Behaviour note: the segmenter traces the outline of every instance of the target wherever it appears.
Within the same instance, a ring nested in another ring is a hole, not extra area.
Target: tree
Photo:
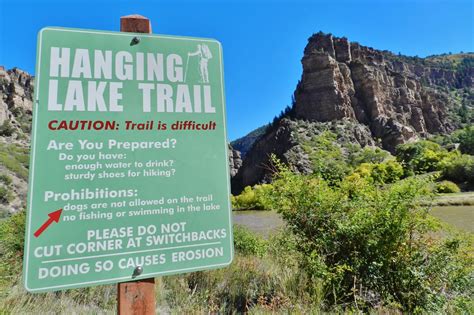
[[[472,127],[467,127],[463,129],[459,132],[457,136],[459,141],[459,148],[461,152],[465,154],[474,155],[474,126],[470,126]]]

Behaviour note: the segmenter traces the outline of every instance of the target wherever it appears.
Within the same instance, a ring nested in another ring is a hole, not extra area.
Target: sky
[[[99,0],[23,1],[0,0],[0,64],[8,69],[17,67],[34,75],[37,33],[42,27],[50,26],[119,31],[120,17],[131,14],[138,14],[148,17],[152,23],[153,33],[159,34],[214,38],[220,41],[223,47],[227,112],[228,139],[233,140],[269,122],[291,103],[291,98],[302,71],[301,60],[307,40],[312,34],[321,31],[339,36],[345,36],[350,40],[375,48],[420,57],[434,54],[474,51],[474,1],[446,1],[428,0],[408,1],[374,0],[334,1],[270,0],[172,1],[123,0],[103,1]]]

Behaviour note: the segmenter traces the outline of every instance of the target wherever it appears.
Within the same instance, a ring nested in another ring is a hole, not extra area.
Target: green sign
[[[36,77],[36,88],[33,121],[27,221],[24,263],[24,284],[29,291],[37,292],[128,281],[145,278],[222,267],[231,263],[233,256],[228,159],[225,120],[225,107],[221,44],[215,40],[141,34],[54,28],[46,28],[39,32]]]

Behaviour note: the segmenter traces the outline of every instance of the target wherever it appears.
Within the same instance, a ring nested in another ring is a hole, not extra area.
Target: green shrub
[[[244,255],[252,255],[256,256],[261,257],[265,254],[268,244],[268,242],[258,235],[252,232],[246,228],[238,225],[234,225],[233,233],[234,235],[234,242],[235,250]]]
[[[0,182],[2,182],[7,186],[9,186],[12,182],[12,178],[9,176],[5,174],[0,174]]]
[[[461,191],[459,187],[454,183],[450,181],[444,180],[445,181],[437,182],[435,185],[435,191],[438,193],[458,193]]]
[[[13,144],[12,145],[0,144],[0,164],[4,165],[7,169],[15,173],[19,177],[26,180],[28,179],[29,157],[27,148],[23,148]]]
[[[6,137],[12,136],[15,130],[14,128],[8,119],[6,119],[0,127],[0,136],[8,136]]]
[[[360,145],[348,145],[348,162],[351,166],[356,167],[364,163],[381,163],[385,160],[391,156],[389,152],[381,149],[377,147],[375,148],[367,147],[361,148]]]
[[[267,184],[263,184],[261,185],[255,185],[253,188],[249,186],[245,187],[244,191],[242,191],[240,195],[236,196],[231,196],[232,206],[234,210],[269,210],[266,204],[265,197],[265,192],[271,189],[271,185]]]
[[[474,126],[472,126],[463,129],[457,133],[457,137],[459,142],[459,149],[462,153],[472,155],[474,155]]]
[[[437,221],[428,215],[429,206],[424,207],[420,204],[429,195],[428,182],[421,179],[411,178],[379,188],[363,178],[343,181],[336,187],[317,177],[296,175],[280,165],[281,170],[273,184],[274,189],[269,192],[269,199],[273,208],[279,211],[297,238],[297,248],[302,254],[301,263],[311,279],[319,279],[323,284],[322,291],[326,305],[350,305],[357,309],[368,310],[378,305],[393,305],[408,313],[427,312],[442,312],[447,305],[468,298],[473,285],[469,281],[469,274],[472,270],[472,257],[463,255],[463,248],[473,245],[466,240],[458,239],[451,240],[433,239],[432,234],[438,226]]]
[[[384,184],[393,183],[399,180],[403,176],[404,172],[403,168],[401,164],[394,160],[390,160],[380,163],[363,163],[356,168],[352,175],[348,176],[348,180],[353,180],[356,178],[364,178],[369,180],[374,183],[379,184]]]
[[[330,131],[325,131],[314,137],[302,147],[307,152],[312,165],[313,173],[316,175],[333,184],[337,184],[343,178],[349,174],[350,168],[346,161],[342,148],[337,143],[337,135]]]
[[[26,216],[24,210],[13,215],[0,223],[0,255],[2,258],[0,262],[0,280],[8,281],[11,278],[17,278],[21,273],[21,264],[23,253],[25,229],[25,224]],[[4,284],[0,282],[0,288]]]
[[[1,186],[0,187],[0,203],[4,203],[4,204],[9,202],[12,200],[13,196],[11,192],[12,191],[9,191],[7,187]]]
[[[404,164],[406,175],[419,174],[440,170],[439,164],[448,154],[447,150],[443,149],[440,145],[434,142],[426,140],[418,141],[418,142],[399,145],[396,149],[396,156],[398,161]]]
[[[452,154],[448,158],[443,160],[440,167],[442,171],[443,178],[459,183],[467,183],[474,186],[474,156],[468,155]]]

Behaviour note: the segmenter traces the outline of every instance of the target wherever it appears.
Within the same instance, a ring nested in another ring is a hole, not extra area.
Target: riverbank
[[[436,206],[474,206],[474,192],[464,192],[460,193],[442,194],[438,196],[433,200],[433,204]]]

